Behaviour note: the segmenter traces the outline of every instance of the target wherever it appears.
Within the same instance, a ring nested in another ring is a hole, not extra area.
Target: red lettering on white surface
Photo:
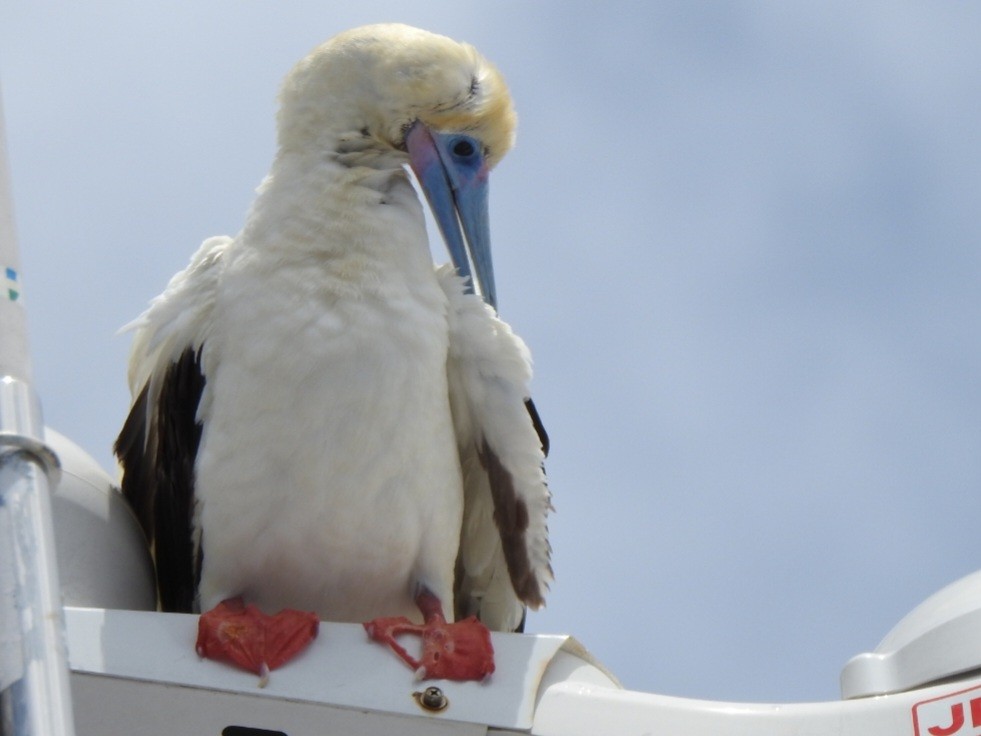
[[[912,714],[915,736],[976,736],[981,726],[981,685],[961,691],[958,691],[917,703],[912,707]],[[970,722],[966,719],[969,712]]]

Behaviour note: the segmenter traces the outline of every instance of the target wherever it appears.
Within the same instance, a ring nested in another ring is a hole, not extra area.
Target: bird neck
[[[339,289],[395,288],[393,283],[420,278],[427,282],[432,278],[432,262],[421,204],[403,166],[377,168],[340,163],[335,156],[301,156],[281,153],[260,189],[238,243],[264,262],[283,265],[291,263],[315,268],[322,278],[337,282]]]
[[[354,244],[371,244],[371,232],[377,231],[381,207],[393,205],[409,220],[422,216],[420,205],[405,170],[399,163],[382,168],[342,163],[337,154],[315,155],[280,151],[270,173],[260,186],[246,225],[246,240],[272,247],[279,243],[296,253],[298,244],[316,250],[348,249]]]

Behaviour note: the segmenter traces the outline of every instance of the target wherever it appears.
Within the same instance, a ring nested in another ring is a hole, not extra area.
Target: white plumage
[[[551,577],[546,519],[550,504],[542,466],[545,440],[529,397],[530,359],[525,345],[482,299],[467,289],[468,262],[435,268],[430,257],[422,207],[404,167],[410,162],[419,173],[424,155],[440,160],[447,140],[455,154],[468,152],[458,139],[480,148],[478,179],[504,154],[514,134],[511,104],[499,74],[468,46],[402,25],[359,28],[324,44],[298,65],[284,83],[277,157],[238,236],[207,239],[187,266],[136,322],[129,377],[135,403],[116,447],[124,466],[124,488],[154,544],[164,608],[207,607],[238,594],[266,609],[290,607],[317,611],[325,619],[352,621],[400,614],[419,620],[416,597],[424,588],[457,613],[476,613],[492,628],[512,630],[520,625],[525,605],[539,606]],[[474,253],[473,264],[483,296],[493,302],[493,284]],[[412,131],[425,133],[436,145],[420,153]],[[453,203],[464,221],[464,207],[454,184]],[[446,177],[456,172],[443,158]]]

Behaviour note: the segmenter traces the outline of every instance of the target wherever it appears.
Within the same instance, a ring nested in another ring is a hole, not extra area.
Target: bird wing
[[[122,492],[135,512],[153,550],[161,609],[168,611],[192,611],[200,572],[199,540],[193,530],[194,500],[194,470],[201,431],[199,417],[205,385],[202,357],[210,315],[221,272],[222,256],[232,239],[223,236],[205,241],[185,269],[174,276],[165,290],[138,319],[123,328],[135,330],[129,365],[129,383],[134,402],[114,447],[122,468]]]
[[[448,296],[449,352],[447,369],[451,407],[464,480],[464,515],[456,572],[455,592],[457,617],[475,614],[492,629],[517,631],[523,623],[525,606],[540,607],[552,575],[546,522],[551,503],[543,466],[548,441],[528,392],[531,375],[530,356],[524,343],[479,297],[464,293],[463,282],[450,266],[437,269],[438,280]]]

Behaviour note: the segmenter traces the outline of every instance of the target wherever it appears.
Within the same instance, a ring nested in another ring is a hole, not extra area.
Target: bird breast
[[[410,588],[418,577],[450,596],[462,507],[460,471],[448,399],[446,368],[448,339],[445,296],[435,278],[427,250],[424,273],[411,263],[385,264],[370,253],[347,253],[336,259],[308,257],[285,263],[259,252],[235,254],[225,270],[222,297],[215,307],[216,336],[205,344],[202,360],[207,382],[202,408],[206,422],[197,469],[198,520],[203,550],[201,605],[206,608],[227,595],[245,594],[260,605],[303,607],[335,620],[357,620],[390,613],[414,612]]]

